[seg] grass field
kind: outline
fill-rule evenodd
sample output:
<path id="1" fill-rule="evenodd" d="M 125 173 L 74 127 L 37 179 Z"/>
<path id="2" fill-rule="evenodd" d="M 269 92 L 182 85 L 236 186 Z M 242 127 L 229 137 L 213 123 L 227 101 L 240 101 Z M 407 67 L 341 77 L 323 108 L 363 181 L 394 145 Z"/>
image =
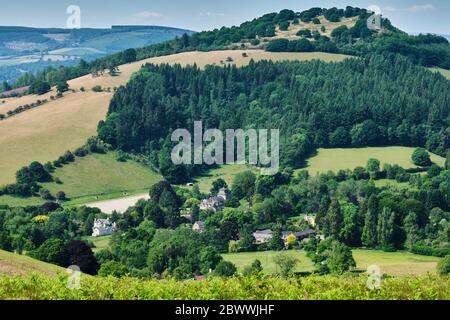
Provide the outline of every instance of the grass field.
<path id="1" fill-rule="evenodd" d="M 45 201 L 38 197 L 23 198 L 19 197 L 12 196 L 6 195 L 2 195 L 4 196 L 0 196 L 0 205 L 7 205 L 11 207 L 20 207 L 33 206 L 37 206 L 41 205 L 45 203 Z"/>
<path id="2" fill-rule="evenodd" d="M 341 169 L 353 169 L 359 166 L 365 167 L 368 160 L 371 158 L 379 159 L 382 166 L 384 163 L 391 164 L 396 164 L 406 168 L 412 168 L 416 167 L 411 160 L 411 156 L 415 149 L 410 147 L 374 147 L 370 148 L 364 148 L 332 149 L 319 149 L 318 154 L 309 160 L 307 169 L 312 176 L 319 172 L 324 173 L 330 170 L 336 172 Z M 445 164 L 445 159 L 437 155 L 431 154 L 432 161 L 441 166 Z"/>
<path id="3" fill-rule="evenodd" d="M 437 264 L 440 259 L 435 257 L 422 256 L 413 254 L 406 252 L 395 252 L 391 253 L 373 250 L 364 250 L 358 249 L 353 251 L 353 255 L 357 264 L 357 269 L 366 270 L 368 266 L 375 265 L 380 267 L 382 274 L 386 274 L 394 276 L 421 275 L 428 272 L 435 273 Z M 223 255 L 224 260 L 230 261 L 235 264 L 239 271 L 242 271 L 245 267 L 249 265 L 256 259 L 260 260 L 266 274 L 273 274 L 277 272 L 275 262 L 274 264 L 273 259 L 279 252 L 267 251 L 269 252 L 257 252 L 245 253 L 227 254 Z M 284 253 L 297 258 L 300 261 L 295 272 L 310 272 L 314 269 L 313 264 L 303 251 L 297 251 L 291 250 Z"/>
<path id="4" fill-rule="evenodd" d="M 279 61 L 284 60 L 305 60 L 320 59 L 328 62 L 335 61 L 341 61 L 349 57 L 344 55 L 321 53 L 271 53 L 260 50 L 230 51 L 224 50 L 209 52 L 190 52 L 149 59 L 121 66 L 119 75 L 114 77 L 107 75 L 95 78 L 89 75 L 69 81 L 70 88 L 78 90 L 74 93 L 70 92 L 66 93 L 65 97 L 51 102 L 49 97 L 57 94 L 55 89 L 48 93 L 41 96 L 31 95 L 9 100 L 0 106 L 0 112 L 4 113 L 25 104 L 35 103 L 38 99 L 43 100 L 48 98 L 49 103 L 0 122 L 0 144 L 2 148 L 0 155 L 0 185 L 14 182 L 14 175 L 17 170 L 33 161 L 47 162 L 55 160 L 67 150 L 73 150 L 84 144 L 89 137 L 95 135 L 98 122 L 105 118 L 112 94 L 107 92 L 99 93 L 92 92 L 91 88 L 97 85 L 107 88 L 118 87 L 127 83 L 132 73 L 139 70 L 144 63 L 164 63 L 185 65 L 196 63 L 200 68 L 209 64 L 224 65 L 220 62 L 230 57 L 234 60 L 230 63 L 240 66 L 247 64 L 252 58 L 256 61 L 267 59 Z M 82 87 L 86 88 L 86 92 L 77 91 Z M 245 52 L 249 55 L 245 58 L 241 55 Z"/>
<path id="5" fill-rule="evenodd" d="M 74 198 L 85 197 L 90 195 L 109 194 L 141 190 L 147 190 L 153 185 L 162 179 L 160 175 L 154 172 L 149 168 L 134 161 L 120 162 L 116 161 L 116 152 L 110 152 L 106 154 L 93 154 L 83 158 L 76 158 L 75 162 L 56 169 L 52 176 L 59 178 L 64 183 L 60 185 L 55 183 L 44 183 L 43 187 L 49 189 L 54 194 L 62 189 L 69 198 Z"/>
<path id="6" fill-rule="evenodd" d="M 431 71 L 432 69 L 432 71 L 441 73 L 443 76 L 450 80 L 450 70 L 448 70 L 440 68 L 430 68 Z"/>
<path id="7" fill-rule="evenodd" d="M 60 267 L 37 260 L 31 258 L 27 256 L 20 255 L 0 250 L 0 275 L 5 275 L 9 276 L 14 275 L 24 275 L 29 273 L 34 272 L 50 276 L 53 276 L 59 273 L 66 273 L 65 269 Z"/>
<path id="8" fill-rule="evenodd" d="M 41 185 L 50 191 L 54 195 L 59 191 L 64 191 L 69 199 L 63 206 L 71 206 L 82 205 L 94 202 L 120 198 L 127 196 L 133 196 L 138 194 L 147 193 L 151 186 L 162 179 L 160 175 L 152 171 L 151 169 L 131 160 L 124 162 L 117 162 L 115 152 L 111 152 L 107 154 L 95 154 L 89 155 L 83 158 L 76 158 L 75 162 L 56 169 L 52 176 L 58 178 L 63 182 L 62 184 L 50 183 L 45 183 Z M 5 204 L 11 207 L 40 205 L 46 202 L 39 197 L 25 198 L 6 196 L 0 196 L 0 205 Z"/>
<path id="9" fill-rule="evenodd" d="M 437 263 L 441 258 L 417 255 L 407 252 L 392 252 L 392 253 L 370 250 L 354 250 L 353 255 L 357 263 L 357 267 L 361 269 L 367 269 L 368 266 L 375 265 L 379 266 L 382 274 L 386 274 L 394 276 L 419 275 L 429 272 L 434 273 L 436 272 Z"/>
<path id="10" fill-rule="evenodd" d="M 226 254 L 222 255 L 224 260 L 229 261 L 236 265 L 238 271 L 242 272 L 245 267 L 251 265 L 255 259 L 259 259 L 261 262 L 264 269 L 264 273 L 269 274 L 273 274 L 277 273 L 277 267 L 273 260 L 275 256 L 279 255 L 279 252 L 271 251 L 264 252 L 252 252 L 238 253 Z M 283 253 L 289 256 L 297 258 L 299 262 L 295 270 L 297 272 L 309 272 L 313 271 L 314 267 L 312 261 L 305 255 L 307 254 L 303 251 L 290 250 Z"/>
<path id="11" fill-rule="evenodd" d="M 103 249 L 105 249 L 109 248 L 109 243 L 111 239 L 112 236 L 110 235 L 106 236 L 98 237 L 84 237 L 83 240 L 93 243 L 95 247 L 93 248 L 92 249 L 94 253 Z"/>
<path id="12" fill-rule="evenodd" d="M 196 179 L 195 183 L 197 183 L 201 192 L 207 193 L 211 190 L 213 182 L 218 179 L 221 178 L 225 180 L 230 188 L 231 188 L 234 177 L 238 174 L 247 171 L 254 171 L 257 175 L 258 171 L 255 167 L 246 165 L 239 165 L 224 165 L 219 168 L 213 169 L 211 170 L 205 175 Z"/>
<path id="13" fill-rule="evenodd" d="M 376 180 L 375 183 L 376 187 L 380 188 L 383 187 L 387 186 L 391 186 L 399 188 L 405 188 L 410 189 L 413 187 L 407 182 L 402 183 L 395 181 L 397 180 L 384 179 L 380 179 L 382 180 Z"/>

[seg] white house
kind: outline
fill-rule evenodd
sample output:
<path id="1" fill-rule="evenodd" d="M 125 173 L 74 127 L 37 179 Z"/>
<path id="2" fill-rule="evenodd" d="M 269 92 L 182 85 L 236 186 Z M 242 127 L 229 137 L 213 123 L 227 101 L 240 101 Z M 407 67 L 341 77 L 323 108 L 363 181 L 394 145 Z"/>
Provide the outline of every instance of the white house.
<path id="1" fill-rule="evenodd" d="M 95 219 L 94 222 L 93 231 L 92 236 L 95 237 L 103 236 L 112 234 L 116 229 L 116 224 L 111 222 L 112 221 L 108 218 L 109 219 Z"/>

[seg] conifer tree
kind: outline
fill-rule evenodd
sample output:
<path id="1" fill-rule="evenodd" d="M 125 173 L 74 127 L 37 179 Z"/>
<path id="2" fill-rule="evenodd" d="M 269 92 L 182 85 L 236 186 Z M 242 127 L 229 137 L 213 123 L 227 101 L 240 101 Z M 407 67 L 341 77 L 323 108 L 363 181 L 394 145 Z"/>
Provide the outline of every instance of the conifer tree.
<path id="1" fill-rule="evenodd" d="M 365 222 L 363 230 L 362 238 L 362 242 L 364 246 L 371 247 L 375 247 L 377 244 L 377 231 L 378 209 L 378 199 L 374 194 L 369 199 L 368 204 L 368 208 L 365 217 Z"/>

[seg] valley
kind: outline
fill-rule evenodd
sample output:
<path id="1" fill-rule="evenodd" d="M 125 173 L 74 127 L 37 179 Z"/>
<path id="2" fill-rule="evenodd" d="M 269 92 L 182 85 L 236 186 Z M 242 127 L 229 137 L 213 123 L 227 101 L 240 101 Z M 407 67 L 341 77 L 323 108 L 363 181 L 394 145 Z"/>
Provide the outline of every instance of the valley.
<path id="1" fill-rule="evenodd" d="M 197 32 L 174 28 L 123 25 L 105 29 L 62 30 L 41 28 L 0 27 L 0 79 L 18 76 L 5 71 L 20 64 L 22 76 L 15 82 L 0 82 L 0 148 L 0 299 L 87 300 L 184 300 L 320 299 L 329 300 L 447 300 L 450 296 L 450 46 L 446 38 L 433 34 L 412 35 L 399 29 L 385 15 L 368 24 L 374 18 L 372 10 L 347 6 L 342 9 L 316 7 L 302 11 L 286 9 L 262 15 L 238 25 Z M 142 12 L 139 18 L 169 20 L 168 13 Z M 240 133 L 224 144 L 223 135 L 228 128 Z M 70 266 L 78 266 L 80 278 L 66 269 Z M 246 165 L 241 155 L 248 161 L 256 155 L 256 165 Z M 79 288 L 72 288 L 68 280 L 79 280 Z M 199 155 L 198 150 L 203 150 L 195 163 L 184 159 Z M 192 130 L 203 141 L 189 139 Z M 226 154 L 227 162 L 240 164 L 223 165 L 222 155 Z M 261 169 L 270 166 L 278 170 L 268 173 Z M 41 69 L 59 62 L 61 67 Z"/>

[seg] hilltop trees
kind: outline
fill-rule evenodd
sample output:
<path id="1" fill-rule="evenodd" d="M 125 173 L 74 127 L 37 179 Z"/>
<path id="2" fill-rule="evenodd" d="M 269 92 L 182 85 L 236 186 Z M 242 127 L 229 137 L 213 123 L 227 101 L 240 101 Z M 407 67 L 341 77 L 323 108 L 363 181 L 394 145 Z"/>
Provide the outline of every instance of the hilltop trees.
<path id="1" fill-rule="evenodd" d="M 124 63 L 128 63 L 135 62 L 137 58 L 137 54 L 136 50 L 131 48 L 124 51 L 122 55 L 122 59 Z"/>

